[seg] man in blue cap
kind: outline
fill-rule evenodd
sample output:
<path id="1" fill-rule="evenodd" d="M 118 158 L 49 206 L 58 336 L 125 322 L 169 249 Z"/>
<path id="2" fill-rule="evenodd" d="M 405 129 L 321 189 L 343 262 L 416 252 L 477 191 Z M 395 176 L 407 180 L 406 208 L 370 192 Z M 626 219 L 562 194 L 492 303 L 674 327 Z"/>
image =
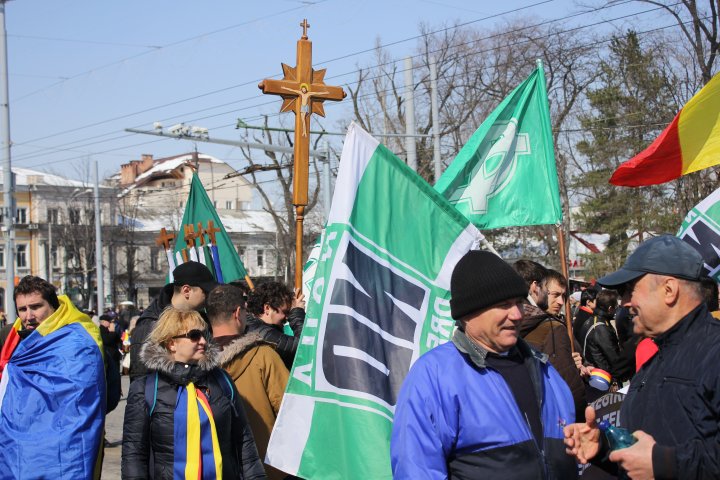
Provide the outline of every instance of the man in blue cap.
<path id="1" fill-rule="evenodd" d="M 703 259 L 697 251 L 678 237 L 663 235 L 644 242 L 628 258 L 621 269 L 598 280 L 599 285 L 617 290 L 633 316 L 634 332 L 651 338 L 660 350 L 635 374 L 621 409 L 621 426 L 633 432 L 638 442 L 630 447 L 612 452 L 608 459 L 625 470 L 630 478 L 720 478 L 720 346 L 720 323 L 710 315 L 704 301 L 701 279 L 704 275 Z M 595 411 L 590 406 L 586 411 L 586 423 L 568 425 L 565 429 L 567 451 L 582 463 L 603 458 L 607 447 L 597 427 Z"/>

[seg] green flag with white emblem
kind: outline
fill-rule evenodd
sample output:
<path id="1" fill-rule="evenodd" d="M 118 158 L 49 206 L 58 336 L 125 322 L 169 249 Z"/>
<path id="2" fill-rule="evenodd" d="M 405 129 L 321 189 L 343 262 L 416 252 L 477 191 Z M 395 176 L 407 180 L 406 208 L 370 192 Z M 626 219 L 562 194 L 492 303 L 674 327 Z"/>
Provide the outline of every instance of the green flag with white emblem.
<path id="1" fill-rule="evenodd" d="M 522 84 L 515 88 L 489 116 L 472 136 L 435 185 L 435 189 L 441 193 L 480 229 L 561 223 L 562 216 L 544 71 L 540 65 Z"/>
<path id="2" fill-rule="evenodd" d="M 321 240 L 307 297 L 307 315 L 288 384 L 267 450 L 266 463 L 288 473 L 305 479 L 392 480 L 389 445 L 397 396 L 402 382 L 414 361 L 426 351 L 449 340 L 455 323 L 450 315 L 449 294 L 451 272 L 458 260 L 482 239 L 482 234 L 421 177 L 354 122 L 349 128 L 345 141 L 329 218 Z"/>

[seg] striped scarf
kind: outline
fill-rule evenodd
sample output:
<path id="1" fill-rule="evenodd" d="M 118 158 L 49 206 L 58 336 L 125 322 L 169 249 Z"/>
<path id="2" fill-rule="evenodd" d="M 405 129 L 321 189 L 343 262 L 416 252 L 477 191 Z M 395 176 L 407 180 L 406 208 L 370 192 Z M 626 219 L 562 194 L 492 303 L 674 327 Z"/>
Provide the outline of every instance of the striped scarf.
<path id="1" fill-rule="evenodd" d="M 179 387 L 174 417 L 174 480 L 183 480 L 222 479 L 222 460 L 214 418 L 207 397 L 190 382 L 186 387 Z"/>

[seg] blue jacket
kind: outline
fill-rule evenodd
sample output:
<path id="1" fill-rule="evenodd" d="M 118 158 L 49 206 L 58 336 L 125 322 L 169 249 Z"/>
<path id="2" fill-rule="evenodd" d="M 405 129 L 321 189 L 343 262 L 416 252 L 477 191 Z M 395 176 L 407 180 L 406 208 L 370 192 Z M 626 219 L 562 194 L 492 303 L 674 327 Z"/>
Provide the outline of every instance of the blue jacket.
<path id="1" fill-rule="evenodd" d="M 518 340 L 517 347 L 524 359 L 541 405 L 544 442 L 538 445 L 525 418 L 521 413 L 507 384 L 498 372 L 485 366 L 485 353 L 474 348 L 464 333 L 458 330 L 451 341 L 424 354 L 412 367 L 401 388 L 395 414 L 391 443 L 391 460 L 394 479 L 430 479 L 453 478 L 491 479 L 568 479 L 577 477 L 576 462 L 565 453 L 562 428 L 565 423 L 572 423 L 575 418 L 572 396 L 568 387 L 556 371 L 547 361 L 547 356 L 534 351 L 523 340 Z"/>

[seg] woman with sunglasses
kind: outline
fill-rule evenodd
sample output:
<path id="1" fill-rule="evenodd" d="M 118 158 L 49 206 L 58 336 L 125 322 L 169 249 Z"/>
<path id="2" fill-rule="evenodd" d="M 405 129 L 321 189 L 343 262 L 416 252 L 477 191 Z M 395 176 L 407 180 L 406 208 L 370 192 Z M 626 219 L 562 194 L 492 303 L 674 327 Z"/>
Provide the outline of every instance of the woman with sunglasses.
<path id="1" fill-rule="evenodd" d="M 128 396 L 123 429 L 122 479 L 255 479 L 266 478 L 242 405 L 241 399 L 233 384 L 219 366 L 219 349 L 209 338 L 207 325 L 199 313 L 168 307 L 160 316 L 156 325 L 142 349 L 140 357 L 149 370 L 147 376 L 132 381 Z"/>

